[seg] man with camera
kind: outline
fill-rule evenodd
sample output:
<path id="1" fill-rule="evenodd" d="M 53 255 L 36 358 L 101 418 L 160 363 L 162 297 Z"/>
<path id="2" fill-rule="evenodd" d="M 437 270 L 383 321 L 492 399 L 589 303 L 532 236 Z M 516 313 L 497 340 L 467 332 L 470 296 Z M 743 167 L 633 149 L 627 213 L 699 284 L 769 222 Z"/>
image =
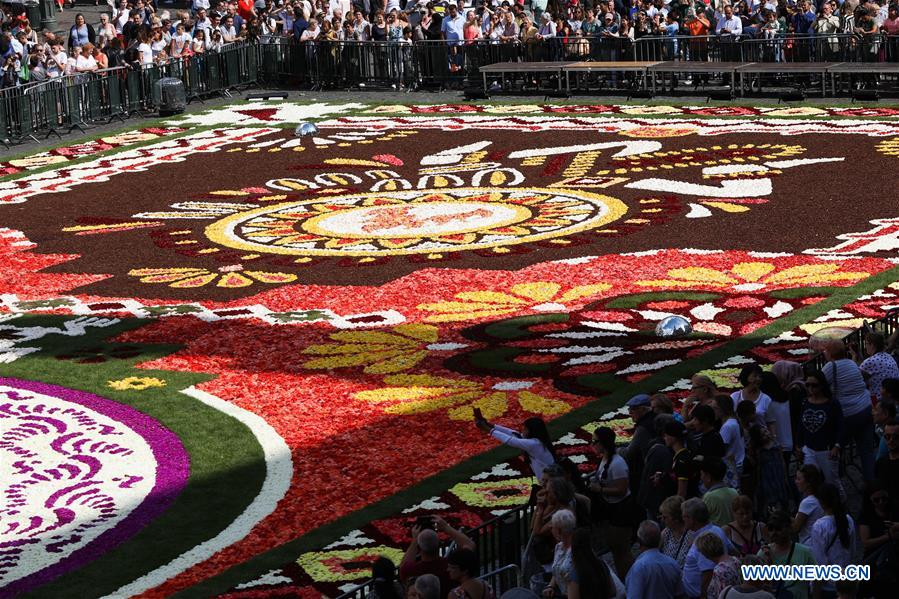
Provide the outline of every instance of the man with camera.
<path id="1" fill-rule="evenodd" d="M 438 516 L 422 516 L 417 519 L 410 529 L 412 539 L 399 566 L 399 578 L 404 585 L 411 579 L 427 574 L 436 575 L 440 581 L 441 591 L 441 598 L 445 599 L 451 588 L 451 583 L 448 573 L 448 564 L 445 558 L 440 555 L 440 539 L 438 533 L 443 533 L 455 544 L 457 548 L 475 550 L 475 544 L 467 535 L 449 525 L 444 519 Z"/>

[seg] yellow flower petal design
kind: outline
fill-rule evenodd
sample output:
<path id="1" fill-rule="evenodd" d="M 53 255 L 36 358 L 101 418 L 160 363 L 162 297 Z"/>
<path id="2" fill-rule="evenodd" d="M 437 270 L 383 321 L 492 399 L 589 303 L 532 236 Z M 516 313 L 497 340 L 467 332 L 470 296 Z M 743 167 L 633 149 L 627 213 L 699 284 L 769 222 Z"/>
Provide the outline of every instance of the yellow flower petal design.
<path id="1" fill-rule="evenodd" d="M 319 355 L 337 355 L 357 353 L 367 353 L 390 352 L 392 355 L 404 349 L 389 345 L 377 345 L 367 344 L 349 343 L 347 344 L 320 344 L 310 346 L 301 351 L 304 354 Z"/>
<path id="2" fill-rule="evenodd" d="M 739 281 L 720 271 L 704 267 L 686 267 L 669 270 L 668 275 L 673 278 L 686 281 L 712 284 L 723 285 L 739 284 Z"/>
<path id="3" fill-rule="evenodd" d="M 358 353 L 332 356 L 312 359 L 304 363 L 303 366 L 308 369 L 328 369 L 348 367 L 367 365 L 392 358 L 402 353 L 400 352 L 381 352 L 379 353 Z"/>
<path id="4" fill-rule="evenodd" d="M 511 287 L 511 291 L 517 295 L 527 298 L 538 303 L 548 302 L 558 293 L 561 288 L 560 284 L 549 282 L 536 282 L 532 283 L 517 284 Z"/>
<path id="5" fill-rule="evenodd" d="M 482 302 L 490 304 L 507 304 L 520 305 L 526 302 L 522 299 L 503 292 L 487 291 L 470 291 L 458 293 L 455 297 L 462 300 L 477 302 Z"/>
<path id="6" fill-rule="evenodd" d="M 394 326 L 393 330 L 402 335 L 418 340 L 432 343 L 438 341 L 438 328 L 428 325 L 413 323 Z"/>
<path id="7" fill-rule="evenodd" d="M 570 410 L 571 406 L 564 402 L 543 397 L 528 391 L 521 391 L 518 395 L 518 400 L 521 407 L 528 412 L 550 416 L 564 413 Z"/>
<path id="8" fill-rule="evenodd" d="M 479 388 L 478 384 L 470 381 L 446 378 L 427 375 L 392 375 L 384 378 L 385 383 L 392 386 L 398 386 L 451 387 L 463 390 L 470 390 Z"/>
<path id="9" fill-rule="evenodd" d="M 775 265 L 763 262 L 742 262 L 734 265 L 731 270 L 734 274 L 742 279 L 746 282 L 754 282 L 758 281 L 768 274 L 775 270 Z"/>
<path id="10" fill-rule="evenodd" d="M 856 272 L 848 272 L 840 273 L 834 272 L 839 269 L 839 265 L 835 264 L 811 264 L 791 267 L 770 276 L 767 280 L 768 283 L 822 283 L 828 281 L 852 279 L 860 279 L 868 276 L 868 273 Z"/>
<path id="11" fill-rule="evenodd" d="M 289 273 L 273 272 L 251 271 L 246 271 L 246 274 L 260 282 L 269 284 L 284 283 L 289 283 L 295 281 L 297 276 Z"/>
<path id="12" fill-rule="evenodd" d="M 722 202 L 700 202 L 706 206 L 716 208 L 729 213 L 737 213 L 746 212 L 751 209 L 747 206 Z"/>
<path id="13" fill-rule="evenodd" d="M 442 322 L 449 322 L 471 320 L 482 318 L 494 317 L 499 315 L 508 314 L 515 312 L 516 308 L 498 308 L 494 310 L 483 310 L 467 312 L 438 314 L 426 317 L 424 321 L 437 323 Z"/>
<path id="14" fill-rule="evenodd" d="M 481 311 L 488 312 L 498 311 L 502 312 L 515 310 L 515 306 L 510 306 L 506 304 L 498 304 L 479 302 L 462 302 L 448 301 L 429 304 L 422 304 L 417 307 L 421 310 L 448 313 L 464 313 L 474 311 Z M 519 302 L 519 304 L 524 304 L 524 302 Z"/>
<path id="15" fill-rule="evenodd" d="M 164 274 L 162 273 L 154 275 L 142 277 L 139 281 L 146 283 L 168 283 L 178 281 L 186 278 L 187 277 L 191 277 L 203 274 L 204 271 L 200 270 L 189 273 L 172 273 Z"/>
<path id="16" fill-rule="evenodd" d="M 171 284 L 170 286 L 174 288 L 194 288 L 203 286 L 210 283 L 216 279 L 218 275 L 214 273 L 209 273 L 207 274 L 187 278 Z"/>
<path id="17" fill-rule="evenodd" d="M 412 343 L 409 339 L 402 336 L 387 332 L 381 331 L 342 331 L 330 335 L 331 340 L 350 343 L 373 344 L 396 345 L 408 345 Z"/>
<path id="18" fill-rule="evenodd" d="M 234 272 L 230 272 L 222 275 L 216 286 L 224 288 L 235 288 L 246 287 L 252 285 L 252 280 L 240 273 Z"/>
<path id="19" fill-rule="evenodd" d="M 611 284 L 600 283 L 591 285 L 577 286 L 564 293 L 557 301 L 564 304 L 568 302 L 601 293 L 611 288 Z"/>
<path id="20" fill-rule="evenodd" d="M 391 374 L 404 371 L 414 366 L 426 357 L 428 352 L 423 350 L 414 352 L 405 352 L 397 356 L 391 358 L 383 359 L 365 368 L 364 372 L 368 374 Z"/>
<path id="21" fill-rule="evenodd" d="M 166 386 L 166 381 L 155 377 L 133 377 L 133 376 L 118 380 L 111 380 L 106 383 L 110 388 L 121 391 L 130 390 L 143 390 L 148 388 L 161 387 Z"/>
<path id="22" fill-rule="evenodd" d="M 356 398 L 372 403 L 397 402 L 416 401 L 427 399 L 437 398 L 456 391 L 450 387 L 390 387 L 379 389 L 361 391 L 355 394 Z"/>
<path id="23" fill-rule="evenodd" d="M 384 413 L 402 415 L 407 414 L 424 413 L 454 405 L 466 399 L 456 396 L 449 396 L 449 397 L 402 403 L 391 406 L 384 409 Z"/>
<path id="24" fill-rule="evenodd" d="M 508 405 L 507 397 L 505 393 L 497 392 L 484 397 L 470 404 L 449 410 L 448 413 L 449 418 L 453 420 L 469 420 L 473 419 L 475 407 L 480 408 L 483 416 L 487 419 L 495 418 L 501 416 L 507 411 Z"/>

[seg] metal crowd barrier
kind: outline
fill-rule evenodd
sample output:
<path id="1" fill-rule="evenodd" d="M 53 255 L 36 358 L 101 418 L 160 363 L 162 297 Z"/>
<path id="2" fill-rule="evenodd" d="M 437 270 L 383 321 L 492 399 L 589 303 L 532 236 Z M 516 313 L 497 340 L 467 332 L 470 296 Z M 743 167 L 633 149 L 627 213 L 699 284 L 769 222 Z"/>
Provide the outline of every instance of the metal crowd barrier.
<path id="1" fill-rule="evenodd" d="M 195 99 L 255 84 L 259 74 L 258 49 L 256 44 L 236 43 L 225 46 L 220 52 L 197 55 L 139 68 L 120 67 L 56 78 L 23 86 L 0 90 L 0 140 L 17 141 L 42 135 L 46 137 L 75 129 L 82 129 L 92 123 L 126 118 L 134 114 L 153 111 L 160 100 L 154 97 L 155 83 L 163 77 L 175 77 L 183 81 L 188 99 Z"/>
<path id="2" fill-rule="evenodd" d="M 610 37 L 571 37 L 521 43 L 497 43 L 487 39 L 450 45 L 442 41 L 396 42 L 325 41 L 296 43 L 291 38 L 264 36 L 256 43 L 240 42 L 226 45 L 220 52 L 201 54 L 135 70 L 121 68 L 90 74 L 80 74 L 16 88 L 0 90 L 0 139 L 14 140 L 76 128 L 105 119 L 121 118 L 155 109 L 154 83 L 163 77 L 177 77 L 185 83 L 188 101 L 260 83 L 305 86 L 315 89 L 373 87 L 401 89 L 478 85 L 481 66 L 505 62 L 590 61 L 667 61 L 779 63 L 830 62 L 889 63 L 899 61 L 899 36 L 834 34 L 820 36 L 754 37 L 700 36 L 646 37 L 633 40 Z M 875 74 L 868 77 L 876 83 Z"/>
<path id="3" fill-rule="evenodd" d="M 842 339 L 847 348 L 854 348 L 859 356 L 864 356 L 864 342 L 865 336 L 868 331 L 881 332 L 887 339 L 899 329 L 899 307 L 889 311 L 885 316 L 873 321 L 864 323 L 863 326 L 853 331 Z M 826 363 L 826 359 L 823 353 L 819 352 L 810 357 L 804 364 L 804 368 L 806 372 L 822 369 Z"/>

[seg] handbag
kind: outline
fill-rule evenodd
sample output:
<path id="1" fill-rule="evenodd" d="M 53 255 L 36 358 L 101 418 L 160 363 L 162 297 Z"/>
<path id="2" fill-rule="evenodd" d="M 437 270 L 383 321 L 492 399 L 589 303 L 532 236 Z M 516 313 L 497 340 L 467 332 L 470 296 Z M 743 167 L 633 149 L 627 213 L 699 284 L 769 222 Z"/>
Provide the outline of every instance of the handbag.
<path id="1" fill-rule="evenodd" d="M 774 591 L 775 599 L 793 599 L 793 592 L 787 589 L 784 581 L 780 579 Z M 785 563 L 786 565 L 790 565 L 795 549 L 796 543 L 794 542 L 791 547 Z"/>

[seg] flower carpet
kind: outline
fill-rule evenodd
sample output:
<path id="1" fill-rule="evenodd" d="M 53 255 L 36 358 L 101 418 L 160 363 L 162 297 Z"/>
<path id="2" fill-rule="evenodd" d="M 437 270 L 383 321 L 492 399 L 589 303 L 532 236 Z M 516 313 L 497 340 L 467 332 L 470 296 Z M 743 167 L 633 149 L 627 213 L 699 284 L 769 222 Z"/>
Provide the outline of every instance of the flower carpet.
<path id="1" fill-rule="evenodd" d="M 585 441 L 598 422 L 611 423 L 626 440 L 630 425 L 620 407 L 633 393 L 660 390 L 681 399 L 690 375 L 703 370 L 729 390 L 742 363 L 806 358 L 809 335 L 826 326 L 857 326 L 899 305 L 899 214 L 888 178 L 899 156 L 899 112 L 889 108 L 325 104 L 239 103 L 3 162 L 0 166 L 0 433 L 0 596 L 335 596 L 366 579 L 373 556 L 401 557 L 414 518 L 436 512 L 455 525 L 472 528 L 525 500 L 531 482 L 523 461 L 474 429 L 473 410 L 513 428 L 532 414 L 547 418 L 563 452 L 586 470 L 592 466 Z M 690 318 L 694 333 L 674 340 L 655 337 L 655 324 L 672 313 Z M 293 135 L 297 123 L 315 119 L 319 132 L 305 139 Z"/>

